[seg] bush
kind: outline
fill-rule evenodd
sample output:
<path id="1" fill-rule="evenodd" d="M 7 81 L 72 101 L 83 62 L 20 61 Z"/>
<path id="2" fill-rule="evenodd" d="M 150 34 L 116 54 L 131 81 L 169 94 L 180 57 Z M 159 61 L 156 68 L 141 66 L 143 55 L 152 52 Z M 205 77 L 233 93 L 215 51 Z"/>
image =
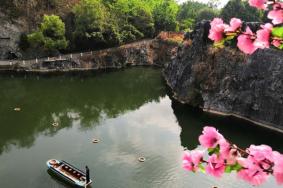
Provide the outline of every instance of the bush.
<path id="1" fill-rule="evenodd" d="M 121 36 L 121 40 L 124 42 L 128 42 L 136 40 L 143 37 L 144 36 L 143 33 L 142 33 L 133 26 L 131 25 L 127 25 L 122 28 Z"/>
<path id="2" fill-rule="evenodd" d="M 68 42 L 65 37 L 65 25 L 61 19 L 58 17 L 60 16 L 52 15 L 49 16 L 44 14 L 43 21 L 37 31 L 34 32 L 28 35 L 27 38 L 32 47 L 43 47 L 48 50 L 57 50 L 66 49 L 68 45 Z"/>
<path id="3" fill-rule="evenodd" d="M 203 20 L 211 20 L 216 17 L 218 16 L 218 12 L 210 8 L 205 8 L 201 10 L 200 10 L 197 15 L 196 18 L 196 22 L 199 22 Z"/>

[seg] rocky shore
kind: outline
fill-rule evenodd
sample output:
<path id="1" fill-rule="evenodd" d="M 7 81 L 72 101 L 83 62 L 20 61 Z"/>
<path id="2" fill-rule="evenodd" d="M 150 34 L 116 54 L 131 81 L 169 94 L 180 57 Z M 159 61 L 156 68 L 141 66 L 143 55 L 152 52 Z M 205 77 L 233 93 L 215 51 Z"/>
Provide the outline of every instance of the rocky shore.
<path id="1" fill-rule="evenodd" d="M 178 43 L 171 42 L 158 38 L 155 39 L 150 39 L 124 45 L 116 48 L 112 48 L 98 51 L 93 51 L 82 53 L 62 55 L 55 57 L 48 57 L 40 59 L 26 60 L 13 60 L 0 61 L 0 71 L 25 72 L 47 73 L 56 72 L 86 71 L 106 69 L 118 69 L 129 66 L 154 66 L 163 67 L 167 64 L 171 62 L 171 58 L 178 44 Z"/>
<path id="2" fill-rule="evenodd" d="M 185 43 L 191 44 L 179 49 L 172 62 L 168 65 L 164 71 L 164 76 L 167 83 L 174 93 L 174 98 L 180 102 L 201 108 L 206 111 L 223 115 L 231 115 L 242 118 L 272 129 L 283 132 L 283 51 L 273 49 L 259 50 L 254 54 L 250 56 L 241 53 L 238 49 L 229 47 L 221 49 L 215 49 L 207 38 L 209 29 L 209 22 L 202 22 L 197 25 L 193 33 L 187 34 Z"/>

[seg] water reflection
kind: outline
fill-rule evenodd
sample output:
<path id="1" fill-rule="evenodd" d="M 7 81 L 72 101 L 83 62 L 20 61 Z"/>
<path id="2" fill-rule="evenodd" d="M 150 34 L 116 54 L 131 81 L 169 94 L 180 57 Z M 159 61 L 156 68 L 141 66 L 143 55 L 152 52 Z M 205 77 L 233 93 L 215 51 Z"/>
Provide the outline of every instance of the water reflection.
<path id="1" fill-rule="evenodd" d="M 172 108 L 177 119 L 179 125 L 181 126 L 182 130 L 180 134 L 180 138 L 182 146 L 188 149 L 193 149 L 197 147 L 199 143 L 198 138 L 202 131 L 204 126 L 213 126 L 217 128 L 224 137 L 239 146 L 243 148 L 249 147 L 251 143 L 257 145 L 265 144 L 270 145 L 273 149 L 278 151 L 283 152 L 282 134 L 259 127 L 245 121 L 230 117 L 223 117 L 206 113 L 201 112 L 186 105 L 181 104 L 173 100 L 172 103 Z"/>
<path id="2" fill-rule="evenodd" d="M 19 147 L 31 147 L 37 135 L 40 134 L 53 135 L 61 129 L 77 124 L 84 129 L 98 125 L 100 121 L 106 118 L 113 118 L 126 112 L 137 109 L 145 103 L 153 101 L 158 101 L 160 96 L 165 96 L 165 91 L 161 83 L 160 74 L 156 74 L 158 70 L 139 68 L 136 69 L 130 69 L 124 72 L 115 72 L 102 74 L 96 77 L 93 74 L 91 77 L 85 76 L 59 76 L 54 78 L 42 77 L 38 78 L 33 76 L 26 77 L 26 79 L 5 77 L 0 77 L 0 115 L 1 128 L 0 137 L 0 154 L 9 149 L 10 145 L 15 145 Z M 52 122 L 59 122 L 59 127 L 52 127 Z M 13 109 L 20 106 L 21 111 L 16 113 Z"/>

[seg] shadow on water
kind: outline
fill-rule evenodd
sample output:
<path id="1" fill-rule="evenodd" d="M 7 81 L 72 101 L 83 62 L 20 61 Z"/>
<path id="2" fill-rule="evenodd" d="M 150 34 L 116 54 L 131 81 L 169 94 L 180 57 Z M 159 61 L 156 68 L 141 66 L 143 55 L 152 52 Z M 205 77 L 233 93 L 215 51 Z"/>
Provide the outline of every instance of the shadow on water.
<path id="1" fill-rule="evenodd" d="M 44 76 L 40 77 L 36 76 L 20 76 L 14 77 L 4 76 L 0 77 L 0 115 L 1 128 L 0 135 L 0 154 L 12 145 L 19 147 L 29 147 L 33 145 L 35 139 L 38 134 L 53 135 L 61 129 L 69 127 L 78 123 L 81 129 L 87 129 L 97 125 L 105 118 L 114 118 L 124 113 L 137 109 L 144 104 L 150 102 L 159 100 L 159 98 L 166 95 L 165 89 L 161 83 L 161 75 L 158 70 L 143 68 L 135 68 L 122 71 L 100 74 L 97 76 L 89 74 L 85 75 L 64 75 L 52 77 Z M 53 122 L 58 122 L 60 126 L 56 127 L 51 126 Z M 18 112 L 14 111 L 14 107 L 20 107 L 22 111 Z"/>
<path id="2" fill-rule="evenodd" d="M 201 110 L 197 110 L 186 105 L 181 104 L 173 100 L 172 103 L 172 108 L 179 124 L 182 130 L 181 131 L 180 138 L 182 146 L 188 149 L 195 149 L 199 145 L 198 138 L 202 131 L 204 126 L 213 126 L 217 128 L 225 137 L 227 139 L 239 146 L 244 148 L 249 147 L 250 144 L 260 145 L 263 144 L 270 145 L 273 149 L 283 153 L 282 134 L 269 130 L 265 128 L 259 127 L 249 122 L 236 118 L 219 116 L 207 113 L 202 112 Z"/>

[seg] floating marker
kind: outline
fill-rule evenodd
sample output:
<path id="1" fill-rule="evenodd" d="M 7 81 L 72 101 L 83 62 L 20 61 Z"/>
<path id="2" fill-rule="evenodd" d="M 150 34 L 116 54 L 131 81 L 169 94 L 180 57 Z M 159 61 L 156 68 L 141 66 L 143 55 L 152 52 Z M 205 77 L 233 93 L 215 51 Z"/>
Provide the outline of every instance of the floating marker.
<path id="1" fill-rule="evenodd" d="M 138 160 L 140 162 L 145 162 L 146 161 L 145 157 L 139 157 Z"/>
<path id="2" fill-rule="evenodd" d="M 57 122 L 53 122 L 52 125 L 54 127 L 58 127 L 59 125 L 59 123 Z"/>
<path id="3" fill-rule="evenodd" d="M 101 141 L 98 139 L 94 139 L 93 138 L 92 143 L 99 143 Z"/>
<path id="4" fill-rule="evenodd" d="M 21 111 L 21 108 L 14 108 L 14 111 L 18 111 L 17 112 Z"/>

